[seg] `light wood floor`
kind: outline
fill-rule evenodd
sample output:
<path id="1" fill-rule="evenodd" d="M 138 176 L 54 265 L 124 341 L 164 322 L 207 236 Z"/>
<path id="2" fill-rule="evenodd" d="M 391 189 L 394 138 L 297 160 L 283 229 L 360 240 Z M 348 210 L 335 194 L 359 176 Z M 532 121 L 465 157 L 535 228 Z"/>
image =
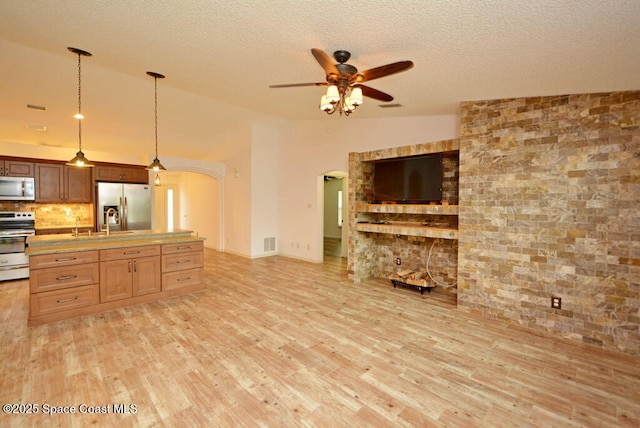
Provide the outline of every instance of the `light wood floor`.
<path id="1" fill-rule="evenodd" d="M 409 289 L 395 289 L 385 280 L 354 284 L 347 280 L 344 259 L 331 259 L 322 265 L 278 257 L 251 260 L 206 249 L 207 290 L 187 296 L 32 328 L 26 328 L 28 282 L 18 281 L 0 283 L 1 349 L 0 402 L 60 406 L 136 404 L 138 413 L 125 415 L 0 415 L 0 426 L 115 426 L 313 426 L 326 427 L 447 426 L 604 427 L 640 425 L 640 361 L 629 356 L 530 332 L 498 322 L 473 317 L 455 309 L 455 304 L 434 294 L 423 296 Z"/>

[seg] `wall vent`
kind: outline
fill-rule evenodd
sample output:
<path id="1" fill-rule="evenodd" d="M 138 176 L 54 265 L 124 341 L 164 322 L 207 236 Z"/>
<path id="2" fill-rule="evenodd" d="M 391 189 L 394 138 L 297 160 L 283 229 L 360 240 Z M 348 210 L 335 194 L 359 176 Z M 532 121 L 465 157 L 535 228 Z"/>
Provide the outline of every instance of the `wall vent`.
<path id="1" fill-rule="evenodd" d="M 31 104 L 27 104 L 27 108 L 32 109 L 43 111 L 45 111 L 48 109 L 44 106 L 42 106 Z"/>
<path id="2" fill-rule="evenodd" d="M 267 238 L 264 238 L 264 251 L 266 252 L 275 251 L 275 237 L 271 237 Z"/>

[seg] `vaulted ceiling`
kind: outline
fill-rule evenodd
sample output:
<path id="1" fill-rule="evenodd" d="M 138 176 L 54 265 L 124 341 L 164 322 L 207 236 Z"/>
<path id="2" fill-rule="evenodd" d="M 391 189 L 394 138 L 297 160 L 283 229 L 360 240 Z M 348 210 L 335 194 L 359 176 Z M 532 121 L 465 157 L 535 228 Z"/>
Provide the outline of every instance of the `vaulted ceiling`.
<path id="1" fill-rule="evenodd" d="M 228 1 L 190 0 L 179 2 L 169 0 L 147 1 L 116 0 L 0 1 L 0 37 L 2 52 L 0 112 L 6 119 L 0 119 L 0 141 L 23 142 L 30 138 L 24 128 L 35 121 L 46 122 L 50 135 L 42 138 L 52 145 L 73 146 L 74 125 L 67 113 L 74 112 L 77 58 L 67 50 L 68 45 L 92 52 L 93 56 L 83 60 L 83 109 L 95 118 L 85 131 L 107 136 L 122 142 L 148 138 L 153 112 L 153 79 L 146 75 L 147 70 L 167 75 L 159 84 L 160 123 L 165 135 L 187 135 L 194 140 L 224 133 L 224 128 L 246 121 L 261 121 L 273 117 L 288 120 L 351 120 L 363 118 L 457 114 L 458 104 L 465 100 L 636 89 L 640 88 L 640 5 L 637 0 L 461 0 L 279 1 L 246 0 Z M 406 59 L 416 63 L 412 70 L 366 83 L 395 97 L 395 108 L 379 108 L 386 103 L 370 99 L 347 119 L 326 115 L 317 108 L 323 88 L 313 86 L 270 90 L 269 84 L 323 82 L 325 73 L 310 53 L 312 47 L 331 53 L 342 48 L 352 53 L 349 63 L 363 70 Z M 50 116 L 33 119 L 25 104 L 46 104 Z M 55 128 L 69 129 L 54 138 Z"/>

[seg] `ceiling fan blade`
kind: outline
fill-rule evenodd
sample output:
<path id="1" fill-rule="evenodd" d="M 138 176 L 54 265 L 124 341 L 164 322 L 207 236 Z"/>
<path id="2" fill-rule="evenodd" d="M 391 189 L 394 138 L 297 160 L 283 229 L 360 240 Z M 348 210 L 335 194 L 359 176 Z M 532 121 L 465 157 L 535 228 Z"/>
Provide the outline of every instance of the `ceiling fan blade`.
<path id="1" fill-rule="evenodd" d="M 280 88 L 293 87 L 314 86 L 325 86 L 328 84 L 325 82 L 316 82 L 314 83 L 305 83 L 287 84 L 283 84 L 271 85 L 268 87 L 273 88 Z"/>
<path id="2" fill-rule="evenodd" d="M 358 73 L 356 79 L 357 82 L 361 82 L 368 81 L 379 78 L 387 76 L 401 72 L 411 69 L 414 65 L 412 61 L 401 61 L 399 62 L 393 63 L 371 69 L 359 72 Z"/>
<path id="3" fill-rule="evenodd" d="M 332 75 L 332 74 L 336 75 L 340 74 L 333 61 L 330 56 L 320 49 L 312 48 L 311 51 L 313 55 L 317 61 L 322 67 L 327 75 Z"/>
<path id="4" fill-rule="evenodd" d="M 394 98 L 390 95 L 370 87 L 363 85 L 353 85 L 356 87 L 361 87 L 363 95 L 368 97 L 382 101 L 388 102 L 393 100 Z"/>

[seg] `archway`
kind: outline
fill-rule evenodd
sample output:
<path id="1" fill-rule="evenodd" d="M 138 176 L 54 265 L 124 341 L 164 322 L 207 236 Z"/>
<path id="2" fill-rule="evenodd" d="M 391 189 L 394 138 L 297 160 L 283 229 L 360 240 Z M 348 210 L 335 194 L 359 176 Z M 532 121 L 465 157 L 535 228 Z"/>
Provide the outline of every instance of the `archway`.
<path id="1" fill-rule="evenodd" d="M 222 163 L 218 163 L 176 158 L 169 158 L 163 157 L 162 162 L 168 172 L 188 172 L 200 174 L 216 179 L 218 183 L 218 190 L 216 193 L 216 201 L 209 201 L 217 207 L 215 214 L 218 220 L 217 247 L 220 251 L 224 251 L 224 186 L 226 171 L 226 165 Z"/>

